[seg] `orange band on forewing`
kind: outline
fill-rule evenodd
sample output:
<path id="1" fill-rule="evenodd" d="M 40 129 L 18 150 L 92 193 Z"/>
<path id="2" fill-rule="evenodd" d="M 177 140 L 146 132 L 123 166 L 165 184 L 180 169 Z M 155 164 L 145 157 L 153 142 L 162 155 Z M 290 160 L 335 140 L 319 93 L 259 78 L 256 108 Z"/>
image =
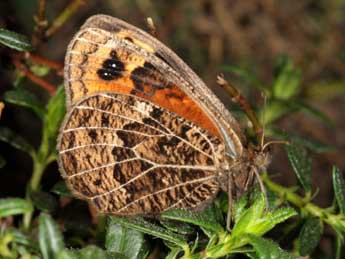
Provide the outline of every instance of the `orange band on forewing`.
<path id="1" fill-rule="evenodd" d="M 179 86 L 168 81 L 163 72 L 151 64 L 149 59 L 145 56 L 129 50 L 123 46 L 115 48 L 110 47 L 108 38 L 99 32 L 92 33 L 87 31 L 80 35 L 78 39 L 74 42 L 73 51 L 69 57 L 68 64 L 68 87 L 71 92 L 72 104 L 86 97 L 101 92 L 111 92 L 136 95 L 152 102 L 190 121 L 220 138 L 219 132 L 215 125 L 209 117 L 198 104 L 187 95 Z M 126 38 L 130 36 L 126 31 L 121 34 L 117 33 L 117 37 L 123 38 L 129 41 L 154 55 L 154 49 L 148 45 L 134 38 Z"/>
<path id="2" fill-rule="evenodd" d="M 151 101 L 170 111 L 171 111 L 201 127 L 218 137 L 220 137 L 218 130 L 205 112 L 201 109 L 199 105 L 194 102 L 194 101 L 178 88 L 174 85 L 172 88 L 168 88 L 160 90 L 157 90 Z"/>

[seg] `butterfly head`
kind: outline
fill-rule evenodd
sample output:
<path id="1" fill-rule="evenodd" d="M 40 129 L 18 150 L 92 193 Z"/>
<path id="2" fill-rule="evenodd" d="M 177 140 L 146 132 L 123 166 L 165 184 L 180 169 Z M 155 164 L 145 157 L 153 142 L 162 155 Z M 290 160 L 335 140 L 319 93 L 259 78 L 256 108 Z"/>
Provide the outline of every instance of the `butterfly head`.
<path id="1" fill-rule="evenodd" d="M 253 166 L 260 172 L 265 171 L 271 161 L 271 158 L 269 146 L 259 146 L 261 147 L 254 146 L 250 146 L 248 149 L 249 154 L 248 155 L 249 163 Z"/>

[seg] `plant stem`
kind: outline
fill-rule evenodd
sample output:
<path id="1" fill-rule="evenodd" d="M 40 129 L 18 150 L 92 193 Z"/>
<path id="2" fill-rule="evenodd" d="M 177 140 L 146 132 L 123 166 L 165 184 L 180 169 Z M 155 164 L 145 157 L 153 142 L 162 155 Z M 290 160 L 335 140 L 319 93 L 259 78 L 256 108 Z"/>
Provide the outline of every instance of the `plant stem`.
<path id="1" fill-rule="evenodd" d="M 270 179 L 267 174 L 262 174 L 261 177 L 266 186 L 272 191 L 279 195 L 282 198 L 284 198 L 291 203 L 297 207 L 302 208 L 304 207 L 305 203 L 303 200 L 303 198 L 298 195 L 294 193 L 294 190 L 287 188 L 276 183 L 270 180 Z"/>
<path id="2" fill-rule="evenodd" d="M 318 218 L 333 227 L 335 226 L 342 225 L 342 223 L 345 219 L 344 215 L 338 214 L 334 214 L 326 209 L 325 208 L 321 208 L 310 202 L 308 197 L 305 198 L 298 195 L 290 188 L 285 187 L 278 184 L 274 182 L 269 178 L 267 174 L 263 174 L 262 179 L 266 186 L 272 191 L 293 205 L 297 207 L 301 210 L 308 213 L 313 216 Z"/>
<path id="3" fill-rule="evenodd" d="M 256 135 L 258 143 L 261 143 L 263 136 L 263 129 L 254 111 L 249 103 L 243 95 L 241 95 L 240 91 L 236 88 L 227 82 L 221 74 L 217 79 L 217 83 L 226 90 L 226 91 L 232 98 L 244 111 L 251 122 L 253 126 L 253 129 Z"/>
<path id="4" fill-rule="evenodd" d="M 34 164 L 33 173 L 30 182 L 30 190 L 32 191 L 36 191 L 38 188 L 44 171 L 46 167 L 46 164 L 36 159 L 34 160 Z"/>
<path id="5" fill-rule="evenodd" d="M 34 16 L 34 20 L 36 24 L 34 30 L 34 32 L 32 36 L 32 42 L 33 46 L 37 47 L 37 45 L 41 42 L 44 35 L 44 31 L 48 24 L 48 23 L 45 16 L 46 10 L 46 0 L 39 0 L 38 5 L 37 15 Z"/>
<path id="6" fill-rule="evenodd" d="M 46 38 L 50 37 L 57 32 L 68 19 L 73 16 L 74 13 L 79 10 L 80 6 L 82 6 L 85 2 L 85 0 L 72 0 L 68 5 L 58 16 L 52 23 L 50 27 L 46 30 L 45 35 Z"/>
<path id="7" fill-rule="evenodd" d="M 47 162 L 43 162 L 39 159 L 37 155 L 33 157 L 33 173 L 30 180 L 29 185 L 27 189 L 26 199 L 30 201 L 31 201 L 30 194 L 33 191 L 37 191 L 40 185 L 40 182 L 43 174 L 48 163 Z M 33 212 L 29 212 L 24 214 L 23 222 L 24 230 L 28 230 L 30 226 L 33 214 Z M 42 160 L 45 161 L 47 160 Z"/>
<path id="8" fill-rule="evenodd" d="M 55 93 L 56 89 L 55 87 L 43 79 L 37 76 L 33 73 L 19 60 L 15 58 L 13 58 L 12 61 L 16 68 L 20 71 L 33 82 L 48 91 L 48 92 L 51 96 Z"/>

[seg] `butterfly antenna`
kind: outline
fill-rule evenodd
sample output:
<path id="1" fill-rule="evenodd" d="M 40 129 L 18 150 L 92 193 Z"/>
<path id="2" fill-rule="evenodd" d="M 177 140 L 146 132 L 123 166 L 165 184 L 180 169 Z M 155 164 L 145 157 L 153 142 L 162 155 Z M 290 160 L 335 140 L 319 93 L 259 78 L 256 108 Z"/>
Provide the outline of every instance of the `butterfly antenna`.
<path id="1" fill-rule="evenodd" d="M 260 146 L 263 151 L 264 149 L 265 135 L 266 118 L 266 113 L 267 101 L 267 97 L 265 93 L 261 93 L 263 94 L 264 105 L 262 115 L 262 131 L 260 145 Z"/>
<path id="2" fill-rule="evenodd" d="M 262 146 L 262 151 L 263 151 L 269 146 L 273 144 L 283 144 L 287 145 L 291 143 L 290 142 L 285 140 L 277 140 L 275 141 L 270 141 L 266 143 Z"/>

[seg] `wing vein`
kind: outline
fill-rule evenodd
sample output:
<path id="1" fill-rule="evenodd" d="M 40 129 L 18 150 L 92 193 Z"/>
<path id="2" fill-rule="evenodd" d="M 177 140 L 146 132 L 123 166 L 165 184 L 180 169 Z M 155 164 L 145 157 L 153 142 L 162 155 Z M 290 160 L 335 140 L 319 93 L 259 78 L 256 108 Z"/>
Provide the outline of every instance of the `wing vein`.
<path id="1" fill-rule="evenodd" d="M 176 134 L 173 133 L 170 129 L 166 127 L 160 122 L 151 116 L 149 116 L 152 120 L 159 124 L 159 125 L 165 129 L 169 132 L 168 136 L 173 136 L 177 138 L 191 147 L 197 151 L 212 159 L 214 158 L 209 154 L 200 149 L 188 141 L 187 141 Z M 101 95 L 107 98 L 108 98 L 119 101 L 125 105 L 129 105 L 118 99 L 113 97 L 106 94 L 99 94 Z M 140 110 L 133 106 L 130 106 L 132 109 L 147 116 L 147 114 L 143 113 L 144 112 Z M 212 151 L 213 150 L 213 146 L 212 145 L 206 137 L 198 128 L 197 130 L 209 143 L 212 147 Z M 186 121 L 184 121 L 179 118 L 176 118 L 179 120 L 183 123 L 187 124 L 188 126 L 192 126 Z M 174 115 L 174 114 L 168 111 L 170 114 Z"/>
<path id="2" fill-rule="evenodd" d="M 87 126 L 88 127 L 83 127 L 71 128 L 64 130 L 63 133 L 65 133 L 82 130 L 90 130 L 94 129 L 114 131 L 120 131 L 132 133 L 149 137 L 158 136 L 166 136 L 166 134 L 149 134 L 134 130 L 130 130 L 119 128 L 104 127 L 92 126 L 91 127 Z"/>
<path id="3" fill-rule="evenodd" d="M 191 184 L 199 182 L 204 182 L 215 178 L 214 174 L 213 176 L 210 176 L 189 181 L 171 186 L 160 190 L 153 193 L 148 194 L 137 199 L 129 203 L 125 206 L 118 210 L 117 212 L 120 212 L 133 204 L 143 199 L 145 199 L 151 196 L 158 194 L 162 192 L 165 192 L 169 190 L 174 189 L 181 186 L 189 184 Z"/>
<path id="4" fill-rule="evenodd" d="M 159 122 L 152 118 L 156 122 L 162 127 L 168 131 L 170 132 L 168 134 L 157 128 L 150 125 L 148 125 L 140 121 L 124 116 L 107 111 L 97 108 L 86 106 L 77 106 L 74 108 L 80 109 L 93 110 L 112 115 L 121 118 L 135 122 L 139 123 L 156 130 L 167 136 L 174 136 L 185 143 L 190 146 L 197 151 L 203 154 L 212 159 L 214 158 L 195 146 L 191 143 L 180 137 L 172 132 L 171 131 L 171 130 L 167 128 Z M 130 107 L 146 116 L 148 115 L 144 113 L 140 110 L 136 108 L 132 106 Z M 113 98 L 105 94 L 100 94 L 103 96 L 109 98 Z M 121 102 L 122 101 L 115 98 L 112 99 L 114 99 Z"/>
<path id="5" fill-rule="evenodd" d="M 106 164 L 101 166 L 95 167 L 89 168 L 91 169 L 84 170 L 75 174 L 71 175 L 70 174 L 67 178 L 69 179 L 78 176 L 94 171 L 105 168 L 119 164 L 132 161 L 134 160 L 138 160 L 141 159 L 136 157 L 134 158 L 126 159 L 121 161 L 117 161 L 115 162 Z"/>
<path id="6" fill-rule="evenodd" d="M 93 143 L 91 144 L 87 144 L 83 145 L 75 146 L 71 148 L 65 149 L 60 151 L 59 154 L 63 154 L 69 152 L 79 149 L 81 149 L 86 147 L 103 146 L 119 147 L 121 148 L 128 149 L 130 149 L 116 144 L 106 143 Z"/>

